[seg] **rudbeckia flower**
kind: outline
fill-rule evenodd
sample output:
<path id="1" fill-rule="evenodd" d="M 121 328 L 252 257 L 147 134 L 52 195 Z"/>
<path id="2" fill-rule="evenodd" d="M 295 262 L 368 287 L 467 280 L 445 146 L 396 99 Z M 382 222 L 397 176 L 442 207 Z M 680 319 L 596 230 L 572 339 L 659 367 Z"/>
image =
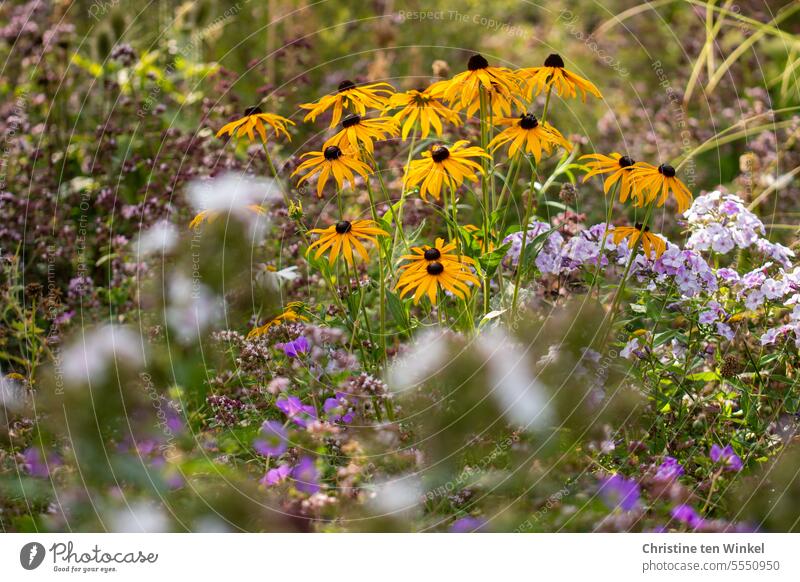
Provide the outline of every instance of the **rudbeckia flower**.
<path id="1" fill-rule="evenodd" d="M 618 182 L 620 183 L 620 201 L 625 202 L 631 194 L 637 201 L 636 206 L 643 206 L 643 195 L 640 189 L 635 188 L 632 173 L 635 161 L 628 156 L 623 156 L 615 152 L 607 156 L 598 153 L 584 155 L 579 159 L 589 159 L 594 160 L 586 164 L 590 171 L 584 177 L 583 182 L 596 175 L 610 174 L 605 178 L 603 185 L 604 192 L 607 194 L 612 187 Z"/>
<path id="2" fill-rule="evenodd" d="M 443 126 L 440 118 L 455 126 L 460 126 L 461 120 L 457 113 L 439 102 L 430 91 L 409 90 L 408 92 L 392 94 L 387 103 L 386 110 L 402 108 L 392 116 L 399 122 L 403 123 L 401 136 L 404 141 L 418 122 L 421 132 L 422 139 L 429 137 L 431 127 L 437 136 L 442 136 Z"/>
<path id="3" fill-rule="evenodd" d="M 453 260 L 449 258 L 436 260 L 425 260 L 424 253 L 421 259 L 417 258 L 399 268 L 403 271 L 396 286 L 395 290 L 401 290 L 400 297 L 404 297 L 413 291 L 414 304 L 418 304 L 420 299 L 426 294 L 434 306 L 437 302 L 437 292 L 439 288 L 450 292 L 458 298 L 465 299 L 471 295 L 471 289 L 467 283 L 479 285 L 479 281 L 466 264 L 465 257 L 460 257 L 461 260 Z M 439 247 L 425 249 L 430 258 L 437 253 L 444 256 Z"/>
<path id="4" fill-rule="evenodd" d="M 374 152 L 373 142 L 385 139 L 392 136 L 396 136 L 399 130 L 398 122 L 393 117 L 383 117 L 368 119 L 363 118 L 357 115 L 349 115 L 342 122 L 340 131 L 324 143 L 323 149 L 332 146 L 337 146 L 343 150 L 359 151 L 359 143 L 371 156 Z"/>
<path id="5" fill-rule="evenodd" d="M 362 161 L 347 153 L 336 145 L 326 146 L 323 151 L 305 153 L 301 158 L 308 158 L 299 165 L 292 175 L 309 170 L 298 182 L 298 186 L 313 176 L 319 174 L 317 182 L 317 196 L 321 199 L 323 188 L 332 174 L 338 187 L 342 188 L 345 180 L 354 188 L 354 172 L 366 179 L 371 171 L 370 167 Z"/>
<path id="6" fill-rule="evenodd" d="M 282 133 L 290 142 L 291 138 L 286 128 L 287 124 L 295 125 L 293 121 L 279 115 L 268 113 L 263 113 L 260 107 L 256 106 L 246 109 L 243 117 L 226 124 L 217 132 L 216 137 L 220 137 L 223 135 L 236 136 L 238 139 L 246 135 L 251 143 L 255 138 L 254 130 L 257 132 L 262 142 L 267 142 L 267 132 L 265 124 L 271 126 L 274 131 L 275 137 L 279 137 Z"/>
<path id="7" fill-rule="evenodd" d="M 495 150 L 505 144 L 510 142 L 508 153 L 509 157 L 513 157 L 521 148 L 523 152 L 532 153 L 538 165 L 543 150 L 549 154 L 552 148 L 560 146 L 569 151 L 572 147 L 559 131 L 548 123 L 540 123 L 535 116 L 530 113 L 526 113 L 517 118 L 500 118 L 494 122 L 499 125 L 509 125 L 509 127 L 498 134 L 488 145 L 488 149 Z"/>
<path id="8" fill-rule="evenodd" d="M 446 181 L 451 187 L 456 188 L 460 186 L 466 178 L 474 182 L 478 182 L 474 171 L 483 172 L 481 165 L 469 158 L 490 157 L 481 147 L 464 147 L 468 144 L 468 140 L 459 140 L 451 148 L 441 145 L 434 146 L 430 151 L 423 152 L 422 159 L 412 161 L 407 169 L 404 187 L 408 188 L 421 183 L 420 190 L 421 197 L 426 201 L 428 192 L 439 200 L 443 185 Z"/>
<path id="9" fill-rule="evenodd" d="M 655 258 L 659 257 L 666 251 L 666 242 L 659 236 L 650 232 L 649 226 L 642 229 L 642 224 L 636 224 L 635 227 L 628 226 L 614 227 L 612 234 L 614 244 L 618 244 L 623 240 L 628 238 L 628 245 L 632 250 L 641 236 L 643 249 L 646 257 L 650 258 L 653 251 L 655 252 Z"/>
<path id="10" fill-rule="evenodd" d="M 693 197 L 690 191 L 676 176 L 676 170 L 671 165 L 665 164 L 656 167 L 644 162 L 638 162 L 634 164 L 631 176 L 636 183 L 636 187 L 641 190 L 645 203 L 651 203 L 658 197 L 657 206 L 662 207 L 672 192 L 676 201 L 679 213 L 685 212 L 689 207 Z"/>
<path id="11" fill-rule="evenodd" d="M 494 92 L 494 101 L 508 101 L 519 88 L 519 84 L 513 72 L 508 68 L 490 66 L 487 60 L 480 54 L 475 54 L 468 60 L 468 70 L 458 74 L 451 79 L 434 83 L 428 90 L 432 95 L 441 97 L 449 106 L 458 111 L 466 108 L 469 116 L 480 107 L 480 92 L 481 88 L 488 92 Z"/>
<path id="12" fill-rule="evenodd" d="M 419 247 L 411 247 L 412 254 L 403 255 L 401 258 L 410 262 L 402 267 L 406 274 L 413 272 L 425 270 L 429 264 L 433 262 L 446 263 L 454 263 L 458 264 L 465 263 L 474 264 L 474 259 L 463 255 L 451 254 L 456 248 L 456 243 L 451 242 L 446 244 L 442 238 L 437 238 L 433 247 L 426 245 Z"/>
<path id="13" fill-rule="evenodd" d="M 486 105 L 491 111 L 493 115 L 504 116 L 508 117 L 512 115 L 512 109 L 524 110 L 525 106 L 523 102 L 516 94 L 519 89 L 510 90 L 503 85 L 494 82 L 487 88 L 483 88 L 486 95 Z M 434 83 L 427 90 L 436 97 L 440 99 L 444 97 L 444 93 L 448 88 L 450 81 L 446 80 Z M 468 117 L 472 117 L 480 108 L 480 98 L 474 100 L 466 107 L 465 114 Z"/>
<path id="14" fill-rule="evenodd" d="M 315 259 L 319 258 L 323 253 L 329 250 L 329 264 L 333 264 L 341 252 L 348 264 L 353 265 L 353 248 L 366 263 L 369 258 L 367 251 L 361 240 L 370 241 L 377 246 L 378 242 L 375 236 L 388 236 L 387 232 L 377 227 L 372 220 L 358 220 L 351 222 L 346 220 L 342 220 L 324 229 L 313 229 L 308 232 L 315 234 L 320 234 L 320 238 L 309 246 L 306 255 L 316 247 Z"/>
<path id="15" fill-rule="evenodd" d="M 527 81 L 526 93 L 529 100 L 546 90 L 552 88 L 560 96 L 566 98 L 576 98 L 578 89 L 581 93 L 584 101 L 588 92 L 598 98 L 603 98 L 595 85 L 586 79 L 566 69 L 563 59 L 557 54 L 550 54 L 544 62 L 544 66 L 520 69 L 517 73 Z"/>
<path id="16" fill-rule="evenodd" d="M 247 338 L 257 337 L 265 334 L 271 328 L 286 322 L 299 321 L 308 321 L 308 318 L 296 312 L 302 307 L 302 302 L 292 302 L 288 304 L 283 312 L 267 321 L 264 325 L 252 329 L 248 334 Z"/>
<path id="17" fill-rule="evenodd" d="M 303 109 L 310 110 L 303 121 L 314 121 L 316 117 L 333 107 L 333 114 L 329 128 L 335 127 L 341 119 L 344 110 L 348 109 L 361 116 L 365 115 L 368 108 L 381 110 L 385 108 L 388 97 L 393 94 L 394 88 L 388 83 L 375 83 L 358 86 L 351 81 L 347 80 L 340 84 L 336 93 L 332 95 L 327 95 L 315 102 L 299 105 Z"/>

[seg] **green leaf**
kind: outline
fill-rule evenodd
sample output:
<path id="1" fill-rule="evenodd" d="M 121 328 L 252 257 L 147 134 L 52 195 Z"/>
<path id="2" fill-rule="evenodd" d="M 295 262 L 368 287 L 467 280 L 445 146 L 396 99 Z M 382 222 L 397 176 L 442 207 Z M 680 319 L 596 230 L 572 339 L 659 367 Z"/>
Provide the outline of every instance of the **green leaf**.
<path id="1" fill-rule="evenodd" d="M 391 291 L 387 291 L 386 296 L 388 308 L 391 315 L 395 322 L 401 330 L 406 331 L 410 329 L 410 324 L 406 307 L 397 294 Z"/>
<path id="2" fill-rule="evenodd" d="M 491 277 L 494 273 L 510 247 L 512 243 L 507 243 L 485 254 L 477 260 L 487 276 Z"/>
<path id="3" fill-rule="evenodd" d="M 502 310 L 494 310 L 484 315 L 479 324 L 479 327 L 490 321 L 499 317 L 508 310 L 504 309 Z"/>
<path id="4" fill-rule="evenodd" d="M 695 381 L 704 381 L 704 382 L 720 380 L 720 376 L 716 372 L 712 371 L 702 372 L 688 375 L 686 380 Z"/>

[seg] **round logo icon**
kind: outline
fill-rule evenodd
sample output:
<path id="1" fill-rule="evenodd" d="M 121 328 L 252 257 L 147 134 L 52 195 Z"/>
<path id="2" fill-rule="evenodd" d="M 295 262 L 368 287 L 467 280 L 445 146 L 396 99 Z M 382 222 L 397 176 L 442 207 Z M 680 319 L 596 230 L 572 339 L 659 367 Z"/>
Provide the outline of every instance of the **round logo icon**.
<path id="1" fill-rule="evenodd" d="M 29 542 L 23 546 L 20 552 L 20 562 L 23 568 L 27 570 L 33 570 L 40 566 L 45 557 L 45 549 L 43 545 L 37 542 Z"/>

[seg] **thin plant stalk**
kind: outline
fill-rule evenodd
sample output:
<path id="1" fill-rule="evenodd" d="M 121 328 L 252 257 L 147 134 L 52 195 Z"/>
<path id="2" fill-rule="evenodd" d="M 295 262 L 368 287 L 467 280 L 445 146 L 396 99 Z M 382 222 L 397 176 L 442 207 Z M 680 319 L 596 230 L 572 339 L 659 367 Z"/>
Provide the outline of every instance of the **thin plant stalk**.
<path id="1" fill-rule="evenodd" d="M 386 302 L 385 287 L 385 276 L 383 250 L 383 245 L 378 239 L 379 280 L 379 292 L 380 296 L 379 305 L 380 333 L 381 351 L 381 361 L 385 360 L 387 351 L 386 344 L 386 327 L 385 306 Z M 369 180 L 366 180 L 368 196 L 369 196 L 371 214 L 374 222 L 378 223 L 378 217 L 373 192 Z"/>
<path id="2" fill-rule="evenodd" d="M 616 197 L 620 188 L 620 182 L 619 180 L 612 191 L 612 193 L 606 215 L 605 227 L 598 255 L 597 264 L 596 266 L 592 283 L 592 287 L 589 291 L 590 296 L 596 284 L 597 285 L 598 293 L 598 299 L 599 297 L 600 290 L 598 282 L 603 253 L 604 252 L 608 235 L 610 223 Z"/>
<path id="3" fill-rule="evenodd" d="M 522 238 L 521 248 L 518 261 L 511 306 L 511 321 L 515 321 L 517 312 L 518 296 L 522 272 L 524 269 L 524 262 L 530 221 L 535 198 L 535 181 L 537 173 L 534 166 L 532 167 L 529 191 L 529 198 L 527 202 L 523 223 Z"/>

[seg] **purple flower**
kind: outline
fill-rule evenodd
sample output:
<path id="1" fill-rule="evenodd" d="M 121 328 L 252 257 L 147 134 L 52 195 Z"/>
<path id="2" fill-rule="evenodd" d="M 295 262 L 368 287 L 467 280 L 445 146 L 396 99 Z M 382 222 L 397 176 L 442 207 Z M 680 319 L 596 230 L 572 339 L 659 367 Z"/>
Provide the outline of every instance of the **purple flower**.
<path id="1" fill-rule="evenodd" d="M 671 510 L 671 514 L 672 518 L 693 528 L 700 527 L 704 521 L 702 517 L 690 506 L 686 504 L 682 504 L 675 507 Z"/>
<path id="2" fill-rule="evenodd" d="M 266 456 L 278 456 L 284 453 L 287 449 L 287 441 L 288 439 L 286 430 L 280 422 L 270 420 L 263 422 L 260 433 L 264 438 L 256 439 L 253 443 L 254 449 L 260 454 Z"/>
<path id="3" fill-rule="evenodd" d="M 278 345 L 282 348 L 287 357 L 292 358 L 297 358 L 300 354 L 304 354 L 308 352 L 310 348 L 310 344 L 305 336 L 300 336 L 292 341 Z"/>
<path id="4" fill-rule="evenodd" d="M 674 457 L 666 456 L 659 467 L 655 476 L 655 480 L 662 482 L 668 482 L 674 480 L 684 473 L 684 469 L 683 468 Z"/>
<path id="5" fill-rule="evenodd" d="M 323 405 L 323 410 L 331 422 L 340 422 L 347 424 L 353 421 L 354 416 L 353 410 L 343 393 L 337 393 L 335 398 L 327 398 Z"/>
<path id="6" fill-rule="evenodd" d="M 291 476 L 294 481 L 294 485 L 297 490 L 305 493 L 312 494 L 316 493 L 320 490 L 319 479 L 319 473 L 314 460 L 310 457 L 306 456 L 301 458 L 297 465 L 291 470 Z"/>
<path id="7" fill-rule="evenodd" d="M 287 396 L 276 401 L 276 407 L 293 420 L 300 427 L 305 428 L 310 420 L 316 420 L 317 416 L 315 408 L 310 405 L 303 405 L 299 397 L 293 396 Z"/>
<path id="8" fill-rule="evenodd" d="M 629 511 L 637 507 L 640 499 L 640 491 L 638 483 L 634 480 L 626 478 L 618 474 L 602 479 L 599 490 L 599 494 L 604 503 L 612 510 L 620 508 L 624 511 Z"/>
<path id="9" fill-rule="evenodd" d="M 283 464 L 278 467 L 267 471 L 265 475 L 260 481 L 261 484 L 265 486 L 272 486 L 280 483 L 284 481 L 292 470 L 288 464 Z"/>
<path id="10" fill-rule="evenodd" d="M 482 532 L 486 524 L 486 520 L 481 518 L 469 517 L 464 517 L 455 521 L 451 526 L 449 531 L 452 533 L 465 533 Z"/>
<path id="11" fill-rule="evenodd" d="M 62 464 L 60 457 L 54 454 L 48 455 L 46 462 L 39 449 L 34 447 L 30 447 L 24 451 L 23 455 L 24 459 L 24 465 L 30 475 L 34 477 L 45 478 L 50 477 L 50 469 L 54 468 Z"/>
<path id="12" fill-rule="evenodd" d="M 713 444 L 709 456 L 714 463 L 723 463 L 725 470 L 737 472 L 741 470 L 743 466 L 742 459 L 737 455 L 735 453 L 731 445 L 728 445 L 723 448 L 716 444 Z"/>

